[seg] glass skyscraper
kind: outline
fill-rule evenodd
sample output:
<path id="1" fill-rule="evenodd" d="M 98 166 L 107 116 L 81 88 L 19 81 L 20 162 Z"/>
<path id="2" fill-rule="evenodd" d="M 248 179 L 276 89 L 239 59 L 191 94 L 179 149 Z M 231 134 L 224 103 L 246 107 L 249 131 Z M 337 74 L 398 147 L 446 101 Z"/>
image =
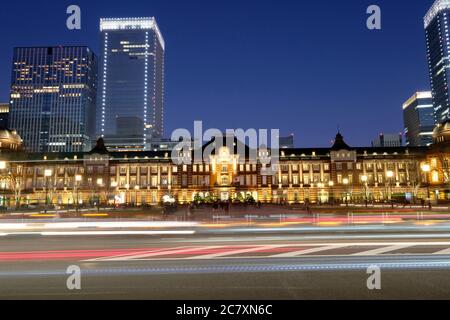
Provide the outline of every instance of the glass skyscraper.
<path id="1" fill-rule="evenodd" d="M 403 109 L 406 143 L 407 146 L 425 146 L 430 145 L 433 141 L 433 131 L 435 127 L 434 109 L 433 107 L 432 94 L 428 90 L 427 92 L 417 92 L 403 104 Z"/>
<path id="2" fill-rule="evenodd" d="M 157 24 L 155 18 L 109 18 L 100 20 L 101 42 L 101 67 L 99 72 L 100 88 L 98 95 L 98 109 L 97 134 L 105 138 L 105 142 L 110 149 L 123 150 L 148 150 L 151 146 L 151 138 L 160 138 L 163 134 L 164 126 L 164 61 L 165 43 Z"/>
<path id="3" fill-rule="evenodd" d="M 90 150 L 91 142 L 95 136 L 96 92 L 97 63 L 95 54 L 87 47 L 81 46 L 59 46 L 57 47 L 23 47 L 14 49 L 13 60 L 10 111 L 10 128 L 16 130 L 23 139 L 25 149 L 32 152 L 76 152 Z"/>
<path id="4" fill-rule="evenodd" d="M 450 102 L 449 98 L 450 94 L 449 88 L 450 68 L 450 35 L 449 31 L 450 15 L 450 0 L 437 0 L 425 16 L 424 21 L 426 33 L 427 53 L 431 83 L 435 119 L 438 123 L 450 118 Z"/>

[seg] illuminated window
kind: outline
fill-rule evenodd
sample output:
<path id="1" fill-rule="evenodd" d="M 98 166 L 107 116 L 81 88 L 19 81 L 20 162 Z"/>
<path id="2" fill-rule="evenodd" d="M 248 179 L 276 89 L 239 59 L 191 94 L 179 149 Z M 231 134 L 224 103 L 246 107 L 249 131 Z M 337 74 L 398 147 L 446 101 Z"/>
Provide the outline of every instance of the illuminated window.
<path id="1" fill-rule="evenodd" d="M 437 166 L 437 160 L 438 159 L 435 158 L 431 159 L 431 166 L 434 168 L 438 167 Z"/>
<path id="2" fill-rule="evenodd" d="M 265 176 L 262 176 L 262 185 L 267 185 L 267 176 L 263 175 Z"/>
<path id="3" fill-rule="evenodd" d="M 223 176 L 221 179 L 222 181 L 222 185 L 228 185 L 229 183 L 228 177 L 227 176 Z"/>
<path id="4" fill-rule="evenodd" d="M 439 182 L 439 175 L 437 171 L 434 171 L 432 174 L 432 182 L 437 183 L 435 182 Z"/>

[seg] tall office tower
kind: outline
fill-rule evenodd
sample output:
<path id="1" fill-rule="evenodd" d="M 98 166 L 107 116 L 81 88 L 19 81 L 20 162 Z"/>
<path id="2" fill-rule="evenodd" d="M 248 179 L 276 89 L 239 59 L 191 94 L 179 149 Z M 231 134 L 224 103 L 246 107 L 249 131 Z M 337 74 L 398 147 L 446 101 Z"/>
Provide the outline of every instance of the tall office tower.
<path id="1" fill-rule="evenodd" d="M 403 113 L 405 130 L 406 144 L 408 146 L 426 146 L 432 144 L 433 140 L 433 131 L 436 125 L 434 115 L 434 111 L 431 92 L 427 91 L 428 92 L 417 92 L 403 104 Z"/>
<path id="2" fill-rule="evenodd" d="M 161 138 L 163 134 L 164 106 L 164 63 L 165 43 L 157 24 L 155 18 L 109 18 L 100 20 L 101 41 L 102 47 L 101 51 L 100 86 L 98 97 L 98 109 L 97 134 L 104 137 L 108 148 L 114 150 L 147 150 L 151 148 L 151 138 Z"/>
<path id="3" fill-rule="evenodd" d="M 291 149 L 295 148 L 294 143 L 294 134 L 292 134 L 286 137 L 280 137 L 279 140 L 279 145 L 280 149 Z"/>
<path id="4" fill-rule="evenodd" d="M 372 141 L 372 147 L 379 148 L 400 147 L 403 145 L 403 141 L 402 134 L 387 134 L 381 133 L 377 138 Z"/>
<path id="5" fill-rule="evenodd" d="M 56 47 L 35 47 L 15 48 L 13 60 L 10 111 L 10 128 L 16 130 L 23 139 L 25 149 L 32 152 L 76 152 L 89 150 L 95 133 L 95 120 L 97 63 L 95 54 L 88 48 L 83 46 L 60 46 Z"/>
<path id="6" fill-rule="evenodd" d="M 450 94 L 449 86 L 450 70 L 450 35 L 449 31 L 450 15 L 450 0 L 437 0 L 433 5 L 424 18 L 424 23 L 426 32 L 427 52 L 434 110 L 435 118 L 436 122 L 440 123 L 450 118 L 450 102 L 449 98 Z"/>
<path id="7" fill-rule="evenodd" d="M 7 129 L 9 126 L 9 103 L 0 103 L 0 129 Z"/>

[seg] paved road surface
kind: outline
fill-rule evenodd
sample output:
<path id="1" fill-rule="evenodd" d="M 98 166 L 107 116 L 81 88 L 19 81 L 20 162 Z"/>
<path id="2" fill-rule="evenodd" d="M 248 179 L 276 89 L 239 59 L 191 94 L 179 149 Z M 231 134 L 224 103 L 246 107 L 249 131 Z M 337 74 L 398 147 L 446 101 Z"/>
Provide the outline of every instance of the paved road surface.
<path id="1" fill-rule="evenodd" d="M 48 237 L 39 236 L 5 237 L 1 239 L 0 260 L 0 298 L 7 299 L 222 299 L 432 299 L 450 299 L 450 239 L 447 233 L 411 234 L 405 232 L 396 234 L 380 232 L 365 240 L 365 234 L 323 234 L 319 237 L 315 236 L 272 234 L 268 236 L 245 234 L 230 236 L 214 236 L 198 235 L 179 237 L 94 236 Z M 74 264 L 81 268 L 82 291 L 69 291 L 66 286 L 66 268 Z M 382 291 L 367 290 L 367 266 L 378 265 L 382 271 Z"/>

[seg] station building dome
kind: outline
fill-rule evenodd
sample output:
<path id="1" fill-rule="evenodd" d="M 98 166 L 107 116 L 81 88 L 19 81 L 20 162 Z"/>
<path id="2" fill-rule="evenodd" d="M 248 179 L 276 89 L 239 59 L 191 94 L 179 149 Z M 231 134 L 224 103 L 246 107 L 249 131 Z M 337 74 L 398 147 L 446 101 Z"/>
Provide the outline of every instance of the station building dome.
<path id="1" fill-rule="evenodd" d="M 433 143 L 436 144 L 450 144 L 450 119 L 446 121 L 437 125 L 434 130 L 433 133 Z"/>
<path id="2" fill-rule="evenodd" d="M 22 147 L 23 142 L 22 139 L 16 131 L 2 128 L 0 130 L 0 150 L 4 150 L 15 151 L 20 150 Z"/>

